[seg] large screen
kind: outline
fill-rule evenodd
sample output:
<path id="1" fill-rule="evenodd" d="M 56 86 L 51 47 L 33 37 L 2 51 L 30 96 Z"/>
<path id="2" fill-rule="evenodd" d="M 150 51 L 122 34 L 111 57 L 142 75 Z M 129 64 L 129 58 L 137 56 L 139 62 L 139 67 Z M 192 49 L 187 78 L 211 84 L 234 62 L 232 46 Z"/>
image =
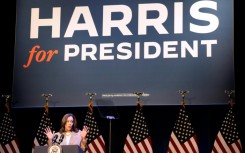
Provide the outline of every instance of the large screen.
<path id="1" fill-rule="evenodd" d="M 87 106 L 91 93 L 95 93 L 93 99 L 118 106 L 129 105 L 135 105 L 138 97 L 144 105 L 179 105 L 183 96 L 180 91 L 187 91 L 185 95 L 186 104 L 199 105 L 222 104 L 227 103 L 227 96 L 224 91 L 234 89 L 235 82 L 234 73 L 234 35 L 233 0 L 216 1 L 210 0 L 190 0 L 186 1 L 152 0 L 135 1 L 129 0 L 115 0 L 111 1 L 101 0 L 84 1 L 80 0 L 59 0 L 55 1 L 45 0 L 17 0 L 16 38 L 15 45 L 13 92 L 13 103 L 15 107 L 36 107 L 43 106 L 46 97 L 41 95 L 52 95 L 49 99 L 49 105 L 58 107 L 67 106 Z M 143 93 L 140 97 L 136 93 Z"/>

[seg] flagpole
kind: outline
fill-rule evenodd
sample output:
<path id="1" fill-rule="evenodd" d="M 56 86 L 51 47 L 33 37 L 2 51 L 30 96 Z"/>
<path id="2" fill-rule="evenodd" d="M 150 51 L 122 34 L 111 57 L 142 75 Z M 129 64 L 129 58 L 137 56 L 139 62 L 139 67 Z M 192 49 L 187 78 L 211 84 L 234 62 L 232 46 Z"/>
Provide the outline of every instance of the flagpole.
<path id="1" fill-rule="evenodd" d="M 95 117 L 93 113 L 93 98 L 91 98 L 97 94 L 95 93 L 86 93 L 87 96 L 89 96 L 89 100 L 88 109 L 84 122 L 84 125 L 88 126 L 90 128 L 90 132 L 87 135 L 87 150 L 93 150 L 95 148 L 99 148 L 100 151 L 98 152 L 105 153 L 106 153 L 106 147 L 105 142 L 100 132 L 99 133 L 99 128 L 95 119 Z"/>
<path id="2" fill-rule="evenodd" d="M 116 119 L 115 116 L 109 115 L 111 116 L 106 116 L 106 119 L 109 119 L 109 152 L 107 153 L 111 153 L 111 142 L 112 128 L 112 119 Z M 96 93 L 86 93 L 87 97 L 88 95 L 91 103 L 93 101 L 92 97 L 96 95 Z"/>
<path id="3" fill-rule="evenodd" d="M 134 150 L 137 152 L 137 148 L 140 146 L 144 146 L 142 147 L 141 147 L 140 152 L 142 152 L 153 153 L 152 142 L 151 136 L 149 132 L 149 131 L 144 114 L 143 113 L 143 108 L 142 110 L 143 105 L 141 104 L 140 99 L 143 93 L 144 92 L 136 92 L 133 94 L 137 95 L 137 105 L 136 112 L 135 112 L 133 120 L 130 131 L 129 132 L 126 137 L 126 140 L 124 145 L 123 152 L 127 153 L 130 152 L 130 153 Z M 130 151 L 131 149 L 132 151 Z"/>

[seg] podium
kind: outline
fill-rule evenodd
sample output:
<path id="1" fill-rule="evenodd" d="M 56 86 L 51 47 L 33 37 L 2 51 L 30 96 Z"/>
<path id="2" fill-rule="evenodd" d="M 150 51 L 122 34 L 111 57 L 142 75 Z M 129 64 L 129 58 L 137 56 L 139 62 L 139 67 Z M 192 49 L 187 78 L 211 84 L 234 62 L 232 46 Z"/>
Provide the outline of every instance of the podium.
<path id="1" fill-rule="evenodd" d="M 79 147 L 81 146 L 75 145 L 63 145 L 61 146 L 62 148 L 62 153 L 86 153 Z M 35 146 L 34 151 L 34 153 L 48 153 L 48 146 Z"/>

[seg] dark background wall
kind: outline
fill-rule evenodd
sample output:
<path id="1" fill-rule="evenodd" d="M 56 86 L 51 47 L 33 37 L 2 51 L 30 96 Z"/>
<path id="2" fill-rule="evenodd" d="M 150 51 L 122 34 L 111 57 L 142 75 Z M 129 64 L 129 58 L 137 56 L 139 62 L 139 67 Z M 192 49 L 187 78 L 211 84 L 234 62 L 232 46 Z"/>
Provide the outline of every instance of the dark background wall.
<path id="1" fill-rule="evenodd" d="M 3 7 L 8 11 L 1 9 L 1 39 L 0 62 L 0 94 L 3 95 L 12 93 L 12 84 L 14 53 L 15 31 L 15 6 L 12 1 L 6 1 Z M 213 143 L 227 109 L 227 105 L 213 105 L 193 106 L 187 105 L 187 110 L 197 134 L 199 143 L 200 153 L 207 153 L 211 151 Z M 144 106 L 144 112 L 149 126 L 150 134 L 152 135 L 153 147 L 155 153 L 166 152 L 171 131 L 179 110 L 180 106 Z M 44 108 L 16 108 L 12 110 L 15 126 L 16 124 L 17 134 L 20 144 L 21 153 L 31 153 L 31 149 L 37 128 L 44 110 Z M 136 108 L 132 106 L 125 106 L 116 108 L 121 118 L 112 121 L 112 145 L 111 147 L 112 153 L 117 153 L 122 151 L 126 136 L 131 126 L 132 121 Z M 236 95 L 236 101 L 235 110 L 242 143 L 244 144 L 245 138 L 244 117 L 242 117 L 244 107 L 243 80 L 242 74 L 244 69 L 242 63 L 242 50 L 239 44 L 240 41 L 236 39 L 235 44 L 235 71 L 236 85 L 235 89 Z M 68 107 L 64 108 L 50 108 L 51 119 L 54 124 L 55 130 L 59 130 L 61 117 L 67 112 L 71 112 L 77 115 L 79 127 L 82 127 L 87 109 L 86 107 Z M 103 136 L 107 145 L 107 149 L 108 151 L 109 137 L 109 120 L 102 118 L 101 117 L 96 106 L 94 112 Z M 1 97 L 0 113 L 1 117 L 4 111 L 4 101 Z M 236 27 L 235 34 L 235 38 L 242 38 L 241 32 Z"/>

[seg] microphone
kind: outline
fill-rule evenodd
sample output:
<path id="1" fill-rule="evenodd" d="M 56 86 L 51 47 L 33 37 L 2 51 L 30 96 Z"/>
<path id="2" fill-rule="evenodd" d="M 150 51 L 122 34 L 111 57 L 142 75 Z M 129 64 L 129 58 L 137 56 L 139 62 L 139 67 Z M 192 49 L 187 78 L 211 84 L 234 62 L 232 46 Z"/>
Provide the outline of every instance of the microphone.
<path id="1" fill-rule="evenodd" d="M 56 143 L 58 141 L 56 141 L 58 137 L 57 133 L 53 138 L 52 140 L 52 144 Z"/>
<path id="2" fill-rule="evenodd" d="M 59 139 L 58 144 L 59 144 L 63 141 L 64 137 L 64 133 L 63 135 L 62 133 Z"/>

